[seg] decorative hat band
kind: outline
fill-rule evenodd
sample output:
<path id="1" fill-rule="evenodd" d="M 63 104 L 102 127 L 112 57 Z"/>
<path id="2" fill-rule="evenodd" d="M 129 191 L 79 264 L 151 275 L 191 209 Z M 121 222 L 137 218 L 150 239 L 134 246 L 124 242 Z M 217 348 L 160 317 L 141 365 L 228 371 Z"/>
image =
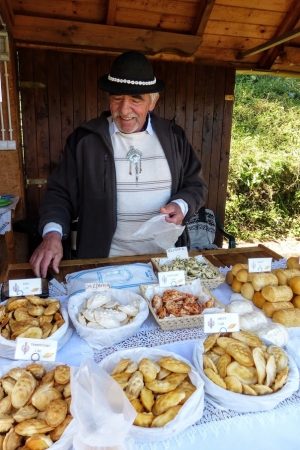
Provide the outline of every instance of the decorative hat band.
<path id="1" fill-rule="evenodd" d="M 154 77 L 155 78 L 151 81 L 136 81 L 124 79 L 121 79 L 113 77 L 110 75 L 108 75 L 108 80 L 119 83 L 124 83 L 138 85 L 154 85 L 156 82 L 156 78 Z"/>

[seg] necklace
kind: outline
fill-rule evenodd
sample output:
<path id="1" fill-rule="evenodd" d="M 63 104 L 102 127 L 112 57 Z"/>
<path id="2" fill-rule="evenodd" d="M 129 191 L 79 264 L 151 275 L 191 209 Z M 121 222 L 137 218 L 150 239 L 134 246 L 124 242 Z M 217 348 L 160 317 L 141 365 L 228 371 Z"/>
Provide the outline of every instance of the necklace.
<path id="1" fill-rule="evenodd" d="M 136 149 L 132 146 L 130 146 L 130 150 L 128 151 L 126 156 L 129 161 L 129 174 L 132 175 L 132 163 L 135 167 L 135 171 L 136 183 L 138 183 L 138 174 L 142 172 L 141 162 L 142 154 L 138 149 Z"/>

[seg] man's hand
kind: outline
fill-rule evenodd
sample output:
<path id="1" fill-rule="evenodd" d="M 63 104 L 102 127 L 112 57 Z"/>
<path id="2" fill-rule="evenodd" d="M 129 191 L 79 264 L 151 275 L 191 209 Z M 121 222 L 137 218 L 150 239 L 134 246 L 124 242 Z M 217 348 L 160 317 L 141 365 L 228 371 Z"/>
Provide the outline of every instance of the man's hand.
<path id="1" fill-rule="evenodd" d="M 176 225 L 181 225 L 184 218 L 184 216 L 182 213 L 180 206 L 176 203 L 171 202 L 165 206 L 160 208 L 160 212 L 163 214 L 167 214 L 169 216 L 164 219 L 168 222 L 173 223 Z"/>
<path id="2" fill-rule="evenodd" d="M 62 258 L 63 254 L 63 250 L 60 233 L 54 231 L 46 234 L 43 239 L 42 243 L 36 248 L 29 261 L 33 270 L 34 274 L 38 277 L 45 278 L 47 273 L 48 268 L 52 260 L 52 267 L 55 273 L 59 273 L 59 264 Z"/>

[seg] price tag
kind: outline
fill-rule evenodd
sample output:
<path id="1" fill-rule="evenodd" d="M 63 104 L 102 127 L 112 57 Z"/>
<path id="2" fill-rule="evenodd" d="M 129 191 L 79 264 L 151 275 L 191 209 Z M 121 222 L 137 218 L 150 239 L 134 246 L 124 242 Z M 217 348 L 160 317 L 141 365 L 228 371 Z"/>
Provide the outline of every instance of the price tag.
<path id="1" fill-rule="evenodd" d="M 13 280 L 9 280 L 8 285 L 9 283 L 9 296 L 11 297 L 15 296 L 32 295 L 38 295 L 42 293 L 42 279 L 40 278 L 35 278 L 31 279 L 25 279 Z"/>
<path id="2" fill-rule="evenodd" d="M 173 260 L 178 257 L 183 259 L 187 259 L 189 257 L 187 247 L 175 247 L 167 250 L 167 256 L 168 260 Z"/>
<path id="3" fill-rule="evenodd" d="M 248 261 L 248 272 L 250 273 L 259 272 L 257 273 L 264 272 L 270 272 L 271 270 L 272 258 L 249 258 Z"/>
<path id="4" fill-rule="evenodd" d="M 108 283 L 85 283 L 85 291 L 88 292 L 93 292 L 108 291 L 110 288 L 110 284 Z"/>
<path id="5" fill-rule="evenodd" d="M 158 272 L 159 286 L 162 287 L 174 287 L 182 285 L 186 284 L 185 283 L 185 273 L 182 269 L 181 270 L 177 271 Z"/>
<path id="6" fill-rule="evenodd" d="M 15 359 L 38 361 L 56 361 L 57 345 L 57 341 L 51 340 L 40 339 L 28 338 L 22 338 L 18 337 L 16 341 Z"/>
<path id="7" fill-rule="evenodd" d="M 240 327 L 239 322 L 239 314 L 235 313 L 218 313 L 214 314 L 203 314 L 204 324 L 204 333 L 209 333 L 230 332 L 239 331 Z"/>

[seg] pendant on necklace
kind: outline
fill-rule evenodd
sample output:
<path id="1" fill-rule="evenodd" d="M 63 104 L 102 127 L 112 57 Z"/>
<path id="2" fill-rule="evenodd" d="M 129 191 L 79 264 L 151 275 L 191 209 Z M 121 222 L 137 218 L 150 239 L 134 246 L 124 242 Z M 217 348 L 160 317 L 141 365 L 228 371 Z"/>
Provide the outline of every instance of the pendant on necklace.
<path id="1" fill-rule="evenodd" d="M 128 152 L 126 156 L 129 161 L 129 174 L 132 175 L 132 163 L 134 166 L 135 173 L 136 179 L 136 184 L 138 181 L 138 174 L 142 172 L 141 164 L 142 152 L 141 152 L 137 149 L 136 149 L 132 146 L 130 146 L 130 150 Z"/>

